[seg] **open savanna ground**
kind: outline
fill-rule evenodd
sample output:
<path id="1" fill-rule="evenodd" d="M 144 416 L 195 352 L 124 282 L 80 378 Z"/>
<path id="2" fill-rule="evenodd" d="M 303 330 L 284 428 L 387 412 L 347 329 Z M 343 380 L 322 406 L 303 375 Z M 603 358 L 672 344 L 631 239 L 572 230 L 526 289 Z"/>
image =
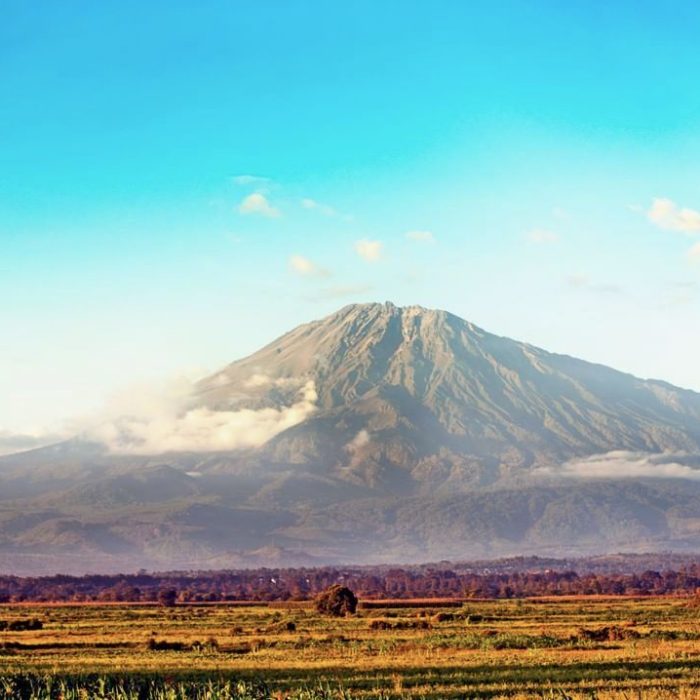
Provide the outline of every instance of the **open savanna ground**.
<path id="1" fill-rule="evenodd" d="M 456 607 L 384 603 L 381 607 L 361 605 L 356 615 L 344 618 L 321 617 L 310 605 L 234 606 L 179 606 L 172 608 L 143 605 L 0 605 L 0 698 L 171 698 L 273 698 L 387 697 L 658 698 L 700 698 L 700 612 L 684 598 L 571 598 L 559 600 L 470 601 Z"/>

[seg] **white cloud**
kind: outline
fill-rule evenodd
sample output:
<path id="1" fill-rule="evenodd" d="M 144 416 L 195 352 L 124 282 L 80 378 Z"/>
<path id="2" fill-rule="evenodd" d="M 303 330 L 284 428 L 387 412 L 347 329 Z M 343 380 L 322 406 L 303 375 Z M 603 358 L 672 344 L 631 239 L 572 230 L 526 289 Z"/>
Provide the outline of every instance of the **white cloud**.
<path id="1" fill-rule="evenodd" d="M 327 216 L 332 217 L 337 215 L 337 211 L 332 207 L 310 198 L 303 198 L 300 203 L 304 209 L 317 211 Z"/>
<path id="2" fill-rule="evenodd" d="M 351 441 L 346 444 L 344 449 L 349 453 L 353 454 L 365 446 L 370 443 L 370 433 L 365 429 L 361 429 L 355 436 Z"/>
<path id="3" fill-rule="evenodd" d="M 551 244 L 559 241 L 559 237 L 557 233 L 544 229 L 534 229 L 526 233 L 526 238 L 530 243 L 537 244 Z"/>
<path id="4" fill-rule="evenodd" d="M 299 255 L 292 255 L 289 259 L 289 266 L 294 272 L 302 276 L 325 277 L 329 276 L 329 271 L 321 267 L 306 257 Z"/>
<path id="5" fill-rule="evenodd" d="M 675 308 L 684 306 L 691 304 L 700 299 L 700 282 L 678 282 L 670 285 L 664 291 L 665 299 L 659 304 L 659 308 L 664 309 Z M 700 245 L 698 252 L 700 256 Z"/>
<path id="6" fill-rule="evenodd" d="M 669 199 L 665 198 L 655 198 L 647 214 L 648 219 L 660 228 L 665 230 L 676 231 L 691 235 L 700 234 L 700 212 L 687 208 L 681 208 L 676 203 Z"/>
<path id="7" fill-rule="evenodd" d="M 247 215 L 256 214 L 271 218 L 276 218 L 280 216 L 280 211 L 271 204 L 265 195 L 259 192 L 255 192 L 244 198 L 238 207 L 239 214 Z"/>
<path id="8" fill-rule="evenodd" d="M 696 243 L 688 252 L 688 258 L 694 263 L 700 263 L 700 243 Z"/>
<path id="9" fill-rule="evenodd" d="M 383 251 L 383 244 L 379 241 L 373 241 L 366 239 L 357 240 L 354 247 L 357 254 L 368 262 L 376 262 L 381 259 Z"/>
<path id="10" fill-rule="evenodd" d="M 680 454 L 655 454 L 624 451 L 614 451 L 607 453 L 570 461 L 558 467 L 544 467 L 534 470 L 536 474 L 547 476 L 561 476 L 570 478 L 595 480 L 600 479 L 659 478 L 677 478 L 695 480 L 700 480 L 700 470 L 697 457 Z M 697 467 L 691 466 L 683 462 L 693 462 Z"/>
<path id="11" fill-rule="evenodd" d="M 415 231 L 410 231 L 405 234 L 406 238 L 407 238 L 416 242 L 431 243 L 429 244 L 435 243 L 435 239 L 433 233 L 429 231 L 413 230 Z"/>
<path id="12" fill-rule="evenodd" d="M 263 185 L 270 182 L 269 178 L 247 174 L 238 175 L 231 178 L 232 182 L 237 185 L 243 186 L 254 185 Z"/>
<path id="13" fill-rule="evenodd" d="M 268 387 L 272 386 L 279 387 L 299 387 L 300 383 L 298 379 L 291 377 L 274 378 L 262 373 L 257 373 L 252 375 L 249 379 L 244 382 L 244 387 L 249 388 Z"/>
<path id="14" fill-rule="evenodd" d="M 371 438 L 370 434 L 366 429 L 362 429 L 356 434 L 354 438 L 343 447 L 350 457 L 350 461 L 348 467 L 351 469 L 361 463 L 363 459 L 367 456 L 367 451 L 362 449 L 370 444 Z"/>
<path id="15" fill-rule="evenodd" d="M 583 288 L 587 287 L 590 283 L 589 278 L 585 275 L 576 273 L 578 274 L 572 274 L 567 277 L 567 283 L 571 286 L 577 288 Z"/>
<path id="16" fill-rule="evenodd" d="M 247 380 L 245 381 L 244 386 L 250 388 L 254 388 L 258 387 L 269 386 L 273 383 L 273 379 L 267 375 L 258 373 L 253 375 Z"/>
<path id="17" fill-rule="evenodd" d="M 191 393 L 186 397 L 159 397 L 138 414 L 132 412 L 102 423 L 88 432 L 88 437 L 106 445 L 112 452 L 126 454 L 160 454 L 170 452 L 201 452 L 228 451 L 260 446 L 279 433 L 304 421 L 316 411 L 317 396 L 314 381 L 309 381 L 300 389 L 298 401 L 290 405 L 272 408 L 219 411 L 203 407 L 191 406 Z"/>

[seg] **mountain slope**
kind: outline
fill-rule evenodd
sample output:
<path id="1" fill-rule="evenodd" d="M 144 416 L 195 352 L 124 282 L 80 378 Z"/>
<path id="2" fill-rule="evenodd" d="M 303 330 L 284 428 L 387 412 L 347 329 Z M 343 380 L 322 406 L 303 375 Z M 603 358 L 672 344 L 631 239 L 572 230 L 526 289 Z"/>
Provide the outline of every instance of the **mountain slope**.
<path id="1" fill-rule="evenodd" d="M 115 421 L 107 433 L 120 439 L 102 444 L 86 437 L 0 459 L 0 569 L 23 571 L 199 567 L 346 561 L 403 561 L 529 553 L 559 554 L 700 547 L 700 395 L 493 335 L 446 312 L 386 304 L 351 305 L 324 319 L 300 326 L 253 354 L 200 381 L 185 404 L 153 420 L 159 441 L 145 440 L 154 426 L 144 418 Z M 156 443 L 169 447 L 157 454 Z"/>
<path id="2" fill-rule="evenodd" d="M 413 307 L 401 308 L 388 304 L 351 305 L 323 320 L 301 326 L 251 356 L 234 363 L 199 384 L 199 397 L 205 404 L 220 410 L 278 405 L 292 400 L 299 381 L 313 379 L 318 397 L 318 413 L 275 438 L 252 460 L 257 464 L 303 464 L 372 485 L 391 475 L 394 486 L 407 480 L 414 486 L 428 480 L 432 490 L 442 481 L 483 484 L 523 469 L 558 463 L 571 458 L 614 450 L 649 451 L 697 451 L 700 447 L 700 395 L 656 381 L 644 381 L 629 375 L 493 335 L 449 313 Z"/>

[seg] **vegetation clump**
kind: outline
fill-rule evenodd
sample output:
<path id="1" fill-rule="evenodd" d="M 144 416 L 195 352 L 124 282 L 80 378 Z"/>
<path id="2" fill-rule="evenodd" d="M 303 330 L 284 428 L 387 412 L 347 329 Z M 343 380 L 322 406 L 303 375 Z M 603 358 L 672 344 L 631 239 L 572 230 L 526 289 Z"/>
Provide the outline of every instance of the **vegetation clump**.
<path id="1" fill-rule="evenodd" d="M 444 622 L 454 621 L 455 617 L 453 614 L 444 612 L 437 612 L 431 619 L 431 621 L 436 624 Z"/>
<path id="2" fill-rule="evenodd" d="M 5 620 L 0 620 L 0 631 L 16 632 L 21 631 L 34 631 L 43 629 L 43 622 L 36 618 L 29 618 L 31 619 Z"/>
<path id="3" fill-rule="evenodd" d="M 579 628 L 577 637 L 584 640 L 601 642 L 606 641 L 619 641 L 629 639 L 638 639 L 641 635 L 636 630 L 616 625 L 593 629 Z"/>
<path id="4" fill-rule="evenodd" d="M 174 607 L 177 602 L 177 591 L 174 589 L 164 589 L 159 591 L 158 596 L 158 602 L 164 607 Z"/>
<path id="5" fill-rule="evenodd" d="M 334 584 L 329 587 L 318 596 L 315 602 L 317 611 L 321 614 L 338 617 L 344 616 L 355 613 L 357 608 L 358 600 L 352 590 L 345 586 L 338 584 Z"/>
<path id="6" fill-rule="evenodd" d="M 158 640 L 153 637 L 150 637 L 147 643 L 148 650 L 153 651 L 183 651 L 188 648 L 183 642 L 172 642 L 165 640 Z"/>
<path id="7" fill-rule="evenodd" d="M 268 626 L 267 631 L 271 633 L 295 632 L 297 628 L 295 621 L 288 621 L 280 620 L 282 621 L 277 621 Z"/>
<path id="8" fill-rule="evenodd" d="M 394 621 L 386 619 L 377 618 L 372 620 L 369 625 L 369 630 L 396 630 L 419 629 L 431 629 L 431 625 L 429 621 L 424 619 L 412 620 L 400 620 Z"/>

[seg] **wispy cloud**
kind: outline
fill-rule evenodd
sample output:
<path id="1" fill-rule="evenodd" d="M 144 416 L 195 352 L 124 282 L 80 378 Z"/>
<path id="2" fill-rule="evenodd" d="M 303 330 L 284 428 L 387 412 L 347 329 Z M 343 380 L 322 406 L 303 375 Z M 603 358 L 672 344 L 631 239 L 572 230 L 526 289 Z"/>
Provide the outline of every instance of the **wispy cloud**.
<path id="1" fill-rule="evenodd" d="M 435 242 L 435 237 L 431 231 L 421 230 L 414 230 L 406 232 L 405 237 L 411 240 L 416 242 L 434 244 Z"/>
<path id="2" fill-rule="evenodd" d="M 363 460 L 363 452 L 366 452 L 365 448 L 371 443 L 371 435 L 366 429 L 362 429 L 343 447 L 350 457 L 349 469 L 355 466 Z"/>
<path id="3" fill-rule="evenodd" d="M 382 258 L 383 252 L 383 243 L 375 240 L 361 239 L 356 242 L 354 247 L 357 254 L 366 261 L 373 263 L 378 261 Z"/>
<path id="4" fill-rule="evenodd" d="M 700 480 L 700 461 L 697 456 L 682 454 L 655 454 L 624 451 L 614 451 L 567 462 L 559 466 L 539 468 L 533 473 L 544 476 L 555 476 L 587 480 L 647 478 L 674 478 Z"/>
<path id="5" fill-rule="evenodd" d="M 366 429 L 362 429 L 355 435 L 353 439 L 346 444 L 344 448 L 347 452 L 354 453 L 369 444 L 371 438 L 370 434 Z"/>
<path id="6" fill-rule="evenodd" d="M 303 198 L 301 201 L 301 205 L 304 209 L 316 211 L 328 217 L 335 217 L 338 213 L 334 208 L 329 205 L 322 203 L 310 198 Z"/>
<path id="7" fill-rule="evenodd" d="M 244 198 L 237 208 L 240 214 L 247 215 L 259 215 L 270 218 L 279 218 L 281 214 L 279 210 L 271 204 L 265 195 L 259 192 L 255 192 Z"/>
<path id="8" fill-rule="evenodd" d="M 559 240 L 559 235 L 550 230 L 538 228 L 528 231 L 525 235 L 526 240 L 533 244 L 542 245 L 557 243 Z"/>
<path id="9" fill-rule="evenodd" d="M 292 255 L 289 259 L 289 266 L 292 271 L 301 276 L 316 277 L 326 277 L 330 276 L 330 272 L 326 269 L 318 265 L 306 257 L 299 255 Z"/>
<path id="10" fill-rule="evenodd" d="M 274 378 L 266 374 L 259 373 L 255 373 L 248 378 L 244 383 L 245 388 L 274 387 L 298 387 L 299 383 L 298 379 L 291 377 L 286 377 Z"/>
<path id="11" fill-rule="evenodd" d="M 696 243 L 688 252 L 688 257 L 690 261 L 696 264 L 700 264 L 700 243 Z"/>
<path id="12" fill-rule="evenodd" d="M 700 212 L 689 208 L 685 208 L 681 207 L 671 200 L 667 198 L 655 198 L 650 208 L 647 212 L 647 216 L 649 220 L 661 229 L 680 232 L 690 235 L 700 234 Z"/>
<path id="13" fill-rule="evenodd" d="M 664 309 L 671 309 L 686 306 L 700 300 L 700 283 L 696 282 L 678 282 L 670 285 L 664 292 L 665 299 L 659 304 L 659 308 Z"/>
<path id="14" fill-rule="evenodd" d="M 272 181 L 268 178 L 254 175 L 246 174 L 234 176 L 230 180 L 235 184 L 241 186 L 262 185 L 270 183 Z"/>
<path id="15" fill-rule="evenodd" d="M 617 295 L 622 294 L 624 291 L 622 287 L 616 284 L 594 282 L 585 275 L 581 274 L 572 274 L 567 277 L 566 281 L 569 286 L 578 289 L 590 291 L 595 293 Z"/>

